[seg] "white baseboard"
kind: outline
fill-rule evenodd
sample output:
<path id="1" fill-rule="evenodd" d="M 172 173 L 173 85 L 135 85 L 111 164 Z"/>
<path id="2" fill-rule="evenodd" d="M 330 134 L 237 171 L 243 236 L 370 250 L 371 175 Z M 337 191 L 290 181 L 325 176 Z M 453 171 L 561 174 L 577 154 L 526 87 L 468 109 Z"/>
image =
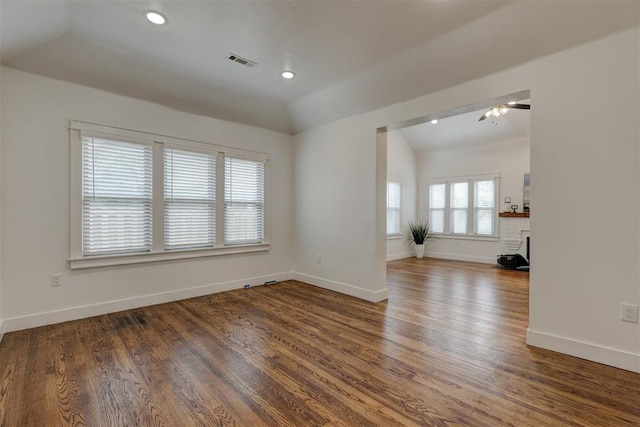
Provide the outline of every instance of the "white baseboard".
<path id="1" fill-rule="evenodd" d="M 591 361 L 619 368 L 638 373 L 640 373 L 640 354 L 635 354 L 590 343 L 533 330 L 527 329 L 526 341 L 528 345 L 539 347 Z"/>
<path id="2" fill-rule="evenodd" d="M 0 342 L 1 344 L 4 335 L 3 322 L 2 318 L 1 320 L 0 318 Z"/>
<path id="3" fill-rule="evenodd" d="M 459 261 L 492 264 L 496 264 L 496 257 L 486 257 L 466 255 L 448 253 L 440 252 L 429 251 L 425 251 L 424 257 L 426 257 L 443 259 Z"/>
<path id="4" fill-rule="evenodd" d="M 254 286 L 263 285 L 265 281 L 275 280 L 280 281 L 293 279 L 293 272 L 287 272 L 206 285 L 197 287 L 159 293 L 89 305 L 73 307 L 65 309 L 39 313 L 23 316 L 4 319 L 0 334 L 4 333 L 85 318 L 132 309 L 175 301 L 243 288 L 247 284 Z"/>
<path id="5" fill-rule="evenodd" d="M 310 284 L 325 289 L 337 292 L 376 303 L 388 299 L 388 288 L 378 291 L 373 291 L 356 286 L 329 280 L 301 273 L 294 273 L 294 280 Z"/>
<path id="6" fill-rule="evenodd" d="M 389 261 L 397 260 L 402 259 L 411 258 L 415 256 L 415 252 L 402 252 L 404 253 L 388 254 L 387 255 L 386 260 Z"/>

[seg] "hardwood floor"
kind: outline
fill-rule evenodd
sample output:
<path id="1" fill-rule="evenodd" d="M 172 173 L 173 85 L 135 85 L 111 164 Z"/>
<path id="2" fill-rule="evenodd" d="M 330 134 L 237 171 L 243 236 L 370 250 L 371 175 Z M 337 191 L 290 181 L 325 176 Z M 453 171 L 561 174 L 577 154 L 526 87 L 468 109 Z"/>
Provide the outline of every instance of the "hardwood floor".
<path id="1" fill-rule="evenodd" d="M 207 425 L 276 426 L 339 425 L 346 426 L 443 425 L 494 426 L 559 426 L 567 425 L 640 426 L 640 375 L 525 345 L 528 310 L 528 273 L 499 270 L 487 265 L 427 259 L 408 259 L 388 263 L 389 300 L 376 305 L 293 281 L 236 291 L 7 334 L 0 346 L 0 426 L 47 426 L 68 425 L 107 426 L 203 426 Z"/>

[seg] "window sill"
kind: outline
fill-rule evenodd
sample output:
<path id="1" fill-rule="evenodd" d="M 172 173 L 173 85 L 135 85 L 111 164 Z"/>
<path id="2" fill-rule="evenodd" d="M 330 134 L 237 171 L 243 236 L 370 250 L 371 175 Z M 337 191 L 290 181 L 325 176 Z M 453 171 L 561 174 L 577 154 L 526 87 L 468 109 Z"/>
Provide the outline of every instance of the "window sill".
<path id="1" fill-rule="evenodd" d="M 269 242 L 260 244 L 229 246 L 221 248 L 209 249 L 185 250 L 157 253 L 132 254 L 122 255 L 110 255 L 79 258 L 69 258 L 70 270 L 101 267 L 156 262 L 174 260 L 198 258 L 225 255 L 264 252 L 268 251 L 270 247 Z"/>
<path id="2" fill-rule="evenodd" d="M 439 239 L 449 239 L 464 240 L 483 241 L 487 241 L 496 242 L 500 240 L 500 236 L 496 235 L 490 236 L 468 235 L 446 234 L 433 234 L 432 237 Z"/>
<path id="3" fill-rule="evenodd" d="M 403 236 L 403 235 L 399 233 L 397 234 L 387 234 L 386 236 L 387 240 L 401 239 Z"/>

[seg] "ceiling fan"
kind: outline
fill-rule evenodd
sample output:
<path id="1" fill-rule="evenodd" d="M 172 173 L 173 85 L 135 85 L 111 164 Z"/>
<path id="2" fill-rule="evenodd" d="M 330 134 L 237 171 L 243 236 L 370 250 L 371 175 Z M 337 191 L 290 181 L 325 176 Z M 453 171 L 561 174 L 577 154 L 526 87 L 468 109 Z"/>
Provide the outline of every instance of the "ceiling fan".
<path id="1" fill-rule="evenodd" d="M 486 112 L 480 117 L 478 121 L 482 121 L 490 117 L 498 117 L 504 115 L 511 109 L 524 109 L 528 110 L 531 108 L 530 104 L 523 104 L 515 102 L 509 102 L 509 103 L 496 106 L 492 108 Z"/>

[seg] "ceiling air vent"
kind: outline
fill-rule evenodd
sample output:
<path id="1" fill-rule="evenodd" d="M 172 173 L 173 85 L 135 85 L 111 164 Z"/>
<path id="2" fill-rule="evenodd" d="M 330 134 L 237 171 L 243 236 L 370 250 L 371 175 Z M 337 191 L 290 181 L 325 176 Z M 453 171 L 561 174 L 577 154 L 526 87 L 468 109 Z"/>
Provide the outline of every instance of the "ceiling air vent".
<path id="1" fill-rule="evenodd" d="M 228 54 L 228 59 L 235 62 L 245 66 L 251 68 L 259 64 L 257 64 L 257 63 L 248 59 L 242 57 L 233 53 Z"/>

